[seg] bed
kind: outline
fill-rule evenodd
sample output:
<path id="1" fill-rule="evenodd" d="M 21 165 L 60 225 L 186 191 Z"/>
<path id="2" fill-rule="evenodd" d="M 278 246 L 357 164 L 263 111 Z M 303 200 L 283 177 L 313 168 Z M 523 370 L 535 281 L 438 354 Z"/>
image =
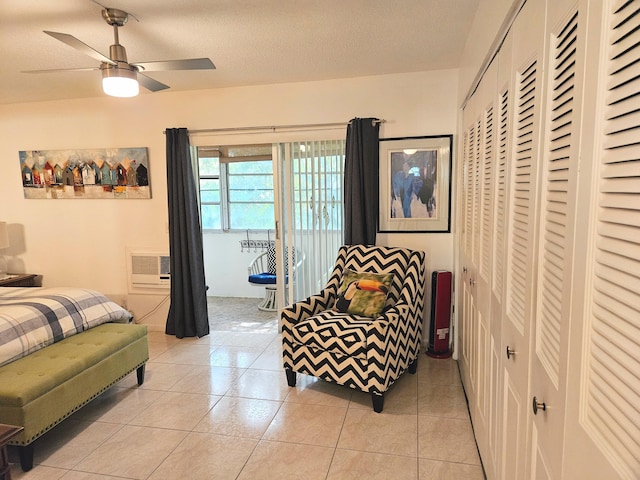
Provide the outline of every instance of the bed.
<path id="1" fill-rule="evenodd" d="M 130 373 L 137 369 L 138 386 L 144 381 L 144 367 L 148 357 L 147 326 L 134 324 L 130 313 L 97 291 L 83 288 L 34 288 L 0 287 L 0 423 L 22 426 L 23 430 L 8 443 L 18 445 L 22 469 L 27 472 L 33 466 L 33 441 Z"/>

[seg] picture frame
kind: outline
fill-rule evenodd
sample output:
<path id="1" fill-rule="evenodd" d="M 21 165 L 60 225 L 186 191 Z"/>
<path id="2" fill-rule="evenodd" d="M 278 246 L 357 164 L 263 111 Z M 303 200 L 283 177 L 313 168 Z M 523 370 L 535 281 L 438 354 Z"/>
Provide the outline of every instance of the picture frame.
<path id="1" fill-rule="evenodd" d="M 412 137 L 379 139 L 379 233 L 451 233 L 451 180 L 453 135 Z"/>
<path id="2" fill-rule="evenodd" d="M 123 148 L 70 149 L 62 150 L 24 150 L 18 152 L 19 157 L 20 171 L 25 199 L 151 199 L 149 176 L 148 151 L 146 147 Z"/>

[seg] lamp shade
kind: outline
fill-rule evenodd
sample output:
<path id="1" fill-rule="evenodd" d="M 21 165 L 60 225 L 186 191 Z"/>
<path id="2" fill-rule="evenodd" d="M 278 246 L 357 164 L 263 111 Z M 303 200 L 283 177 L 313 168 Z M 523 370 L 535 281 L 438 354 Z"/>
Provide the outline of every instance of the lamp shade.
<path id="1" fill-rule="evenodd" d="M 139 85 L 137 79 L 137 71 L 124 68 L 118 68 L 107 66 L 102 68 L 102 84 L 104 93 L 111 96 L 120 97 L 133 97 L 138 95 L 139 91 Z"/>
<path id="2" fill-rule="evenodd" d="M 0 222 L 0 249 L 4 249 L 9 247 L 10 245 L 9 237 L 8 232 L 8 227 L 6 222 Z"/>

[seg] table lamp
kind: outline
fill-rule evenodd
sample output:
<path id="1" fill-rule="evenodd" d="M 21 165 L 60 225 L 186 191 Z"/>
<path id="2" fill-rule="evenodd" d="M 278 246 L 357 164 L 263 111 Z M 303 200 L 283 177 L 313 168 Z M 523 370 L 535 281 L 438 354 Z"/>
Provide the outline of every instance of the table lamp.
<path id="1" fill-rule="evenodd" d="M 10 244 L 8 232 L 8 227 L 6 222 L 0 222 L 0 251 L 4 249 L 9 248 Z M 0 280 L 8 276 L 7 271 L 7 263 L 3 255 L 0 255 Z"/>

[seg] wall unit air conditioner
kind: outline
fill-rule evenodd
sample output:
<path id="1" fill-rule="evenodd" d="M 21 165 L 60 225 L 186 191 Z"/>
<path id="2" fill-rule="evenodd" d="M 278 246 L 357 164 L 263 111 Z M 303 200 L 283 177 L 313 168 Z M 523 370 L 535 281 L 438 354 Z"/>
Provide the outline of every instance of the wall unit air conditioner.
<path id="1" fill-rule="evenodd" d="M 170 259 L 169 254 L 133 251 L 129 252 L 128 259 L 129 284 L 131 288 L 144 289 L 150 288 L 161 289 L 169 289 L 171 277 L 170 270 Z"/>

